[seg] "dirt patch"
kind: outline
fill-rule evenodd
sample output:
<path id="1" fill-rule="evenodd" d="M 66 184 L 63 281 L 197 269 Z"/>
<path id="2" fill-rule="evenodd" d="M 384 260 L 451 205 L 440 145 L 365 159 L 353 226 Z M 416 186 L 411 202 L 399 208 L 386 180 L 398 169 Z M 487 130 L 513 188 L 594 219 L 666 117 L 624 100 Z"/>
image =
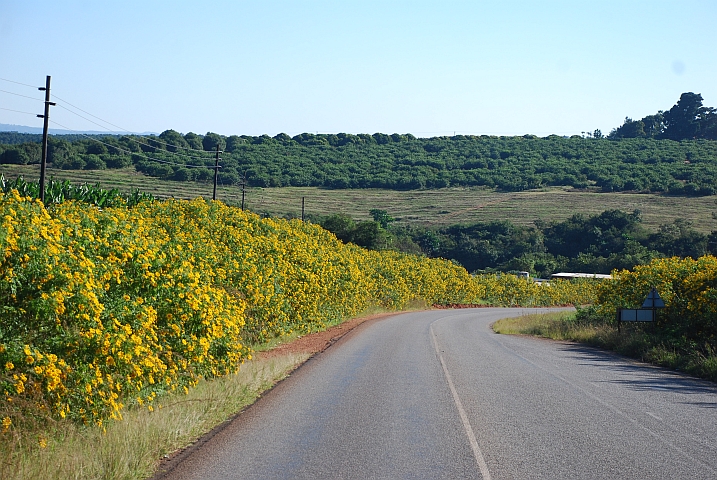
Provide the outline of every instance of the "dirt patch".
<path id="1" fill-rule="evenodd" d="M 362 324 L 391 316 L 402 312 L 386 312 L 352 319 L 335 326 L 331 327 L 326 330 L 305 335 L 295 339 L 287 343 L 280 344 L 270 350 L 261 352 L 256 352 L 253 356 L 259 359 L 268 359 L 288 354 L 306 353 L 310 356 L 323 351 L 343 336 L 358 326 Z"/>

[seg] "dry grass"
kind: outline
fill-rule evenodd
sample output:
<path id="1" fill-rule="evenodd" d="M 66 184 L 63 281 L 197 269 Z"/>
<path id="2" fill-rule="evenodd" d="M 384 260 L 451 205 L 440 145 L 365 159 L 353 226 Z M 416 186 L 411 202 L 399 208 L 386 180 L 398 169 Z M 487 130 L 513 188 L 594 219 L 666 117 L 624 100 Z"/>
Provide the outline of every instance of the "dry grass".
<path id="1" fill-rule="evenodd" d="M 124 421 L 108 423 L 105 431 L 94 427 L 82 428 L 68 422 L 53 424 L 51 430 L 26 433 L 22 436 L 5 434 L 0 452 L 0 479 L 142 479 L 152 475 L 162 457 L 190 444 L 200 436 L 256 400 L 258 396 L 286 376 L 307 358 L 308 354 L 290 354 L 285 356 L 247 362 L 237 374 L 201 383 L 186 395 L 180 394 L 165 397 L 160 400 L 163 407 L 152 412 L 138 408 L 125 412 Z M 47 447 L 39 448 L 39 438 L 46 439 Z"/>
<path id="2" fill-rule="evenodd" d="M 396 191 L 375 189 L 355 190 L 329 190 L 312 187 L 286 187 L 281 188 L 248 188 L 246 192 L 246 207 L 255 212 L 283 216 L 301 216 L 301 197 L 305 198 L 305 210 L 308 215 L 323 215 L 340 212 L 362 220 L 370 219 L 369 211 L 374 208 L 385 209 L 402 224 L 445 226 L 452 224 L 507 220 L 520 225 L 532 225 L 535 220 L 564 220 L 575 213 L 596 214 L 608 209 L 618 209 L 630 212 L 637 209 L 642 211 L 644 226 L 655 231 L 660 224 L 671 223 L 678 218 L 690 220 L 698 231 L 708 233 L 717 229 L 717 220 L 711 214 L 717 212 L 716 197 L 679 197 L 651 194 L 586 192 L 563 188 L 554 188 L 520 192 L 499 192 L 484 188 L 448 188 L 435 190 Z M 135 188 L 152 193 L 161 198 L 172 196 L 179 198 L 212 197 L 212 185 L 200 183 L 165 181 L 143 175 L 131 168 L 119 170 L 85 171 L 68 171 L 48 169 L 48 175 L 77 182 L 100 183 L 107 188 L 116 188 L 126 192 Z M 39 167 L 34 165 L 0 165 L 0 170 L 10 179 L 22 173 L 28 181 L 39 177 Z M 218 198 L 228 204 L 237 205 L 241 203 L 241 187 L 219 186 Z"/>
<path id="3" fill-rule="evenodd" d="M 493 330 L 498 334 L 528 335 L 538 336 L 560 340 L 567 340 L 568 334 L 567 324 L 570 318 L 574 316 L 574 312 L 553 312 L 555 313 L 535 314 L 503 319 L 498 321 L 493 324 Z"/>
<path id="4" fill-rule="evenodd" d="M 685 372 L 698 377 L 717 382 L 717 352 L 710 348 L 703 349 L 699 346 L 687 345 L 670 337 L 667 333 L 655 331 L 654 325 L 638 324 L 623 324 L 622 332 L 618 332 L 613 322 L 589 315 L 577 315 L 573 312 L 558 312 L 560 313 L 538 314 L 500 320 L 493 325 L 495 333 L 532 335 L 557 340 L 578 342 L 611 351 L 649 363 Z"/>
<path id="5" fill-rule="evenodd" d="M 82 427 L 67 421 L 57 421 L 50 418 L 28 423 L 20 428 L 14 427 L 8 432 L 0 432 L 0 479 L 144 479 L 154 474 L 162 458 L 190 444 L 252 403 L 262 394 L 307 360 L 311 354 L 307 351 L 283 351 L 278 354 L 258 356 L 243 365 L 237 374 L 201 382 L 186 394 L 180 393 L 160 397 L 157 402 L 161 407 L 150 411 L 145 408 L 133 408 L 123 412 L 124 420 L 108 423 L 103 430 L 94 426 Z M 298 332 L 252 346 L 254 352 L 264 352 L 301 337 Z M 384 307 L 369 306 L 354 318 L 359 319 L 389 312 Z M 408 309 L 426 309 L 425 302 L 413 302 Z M 344 323 L 347 319 L 337 319 L 325 328 Z M 47 444 L 40 448 L 40 441 Z"/>

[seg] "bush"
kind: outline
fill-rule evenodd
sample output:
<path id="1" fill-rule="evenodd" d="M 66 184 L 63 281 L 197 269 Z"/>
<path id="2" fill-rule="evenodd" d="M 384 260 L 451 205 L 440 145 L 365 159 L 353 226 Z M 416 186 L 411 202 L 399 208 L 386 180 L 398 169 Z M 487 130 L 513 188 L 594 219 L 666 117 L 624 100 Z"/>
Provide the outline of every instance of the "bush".
<path id="1" fill-rule="evenodd" d="M 105 162 L 106 166 L 111 169 L 117 169 L 124 168 L 128 167 L 132 165 L 132 157 L 128 155 L 106 155 L 101 157 Z"/>
<path id="2" fill-rule="evenodd" d="M 23 165 L 29 163 L 29 156 L 22 150 L 18 148 L 12 148 L 12 147 L 5 150 L 0 156 L 0 164 L 12 164 Z"/>
<path id="3" fill-rule="evenodd" d="M 0 251 L 2 255 L 0 284 L 0 392 L 0 418 L 46 413 L 100 425 L 106 417 L 118 419 L 126 404 L 151 405 L 163 392 L 190 388 L 202 378 L 232 373 L 252 354 L 246 344 L 297 332 L 310 332 L 376 304 L 395 310 L 419 300 L 428 304 L 477 303 L 488 297 L 500 304 L 545 305 L 583 300 L 590 290 L 569 282 L 560 282 L 546 289 L 512 276 L 475 278 L 451 262 L 386 251 L 367 251 L 353 245 L 344 245 L 322 228 L 295 220 L 265 219 L 218 202 L 186 201 L 143 202 L 134 207 L 98 207 L 70 201 L 45 209 L 41 203 L 13 192 L 0 195 Z"/>
<path id="4" fill-rule="evenodd" d="M 85 164 L 84 169 L 89 170 L 102 170 L 108 168 L 104 160 L 98 155 L 92 154 L 84 156 Z"/>

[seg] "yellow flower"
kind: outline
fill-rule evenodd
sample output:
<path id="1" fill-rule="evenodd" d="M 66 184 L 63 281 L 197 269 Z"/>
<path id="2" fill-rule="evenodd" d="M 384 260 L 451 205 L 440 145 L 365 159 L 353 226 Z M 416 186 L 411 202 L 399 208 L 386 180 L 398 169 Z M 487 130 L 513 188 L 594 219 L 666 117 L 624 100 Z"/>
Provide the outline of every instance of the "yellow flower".
<path id="1" fill-rule="evenodd" d="M 12 422 L 10 418 L 8 417 L 4 417 L 2 421 L 3 432 L 8 431 L 12 424 Z"/>
<path id="2" fill-rule="evenodd" d="M 6 361 L 5 368 L 6 370 L 10 370 L 14 369 L 14 364 L 12 362 L 8 361 L 7 363 Z"/>

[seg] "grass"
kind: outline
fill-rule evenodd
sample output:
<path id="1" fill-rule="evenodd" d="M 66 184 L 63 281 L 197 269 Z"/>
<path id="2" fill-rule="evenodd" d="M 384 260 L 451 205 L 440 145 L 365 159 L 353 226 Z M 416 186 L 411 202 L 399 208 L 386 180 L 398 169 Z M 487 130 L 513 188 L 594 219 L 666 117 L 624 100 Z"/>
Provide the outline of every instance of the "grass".
<path id="1" fill-rule="evenodd" d="M 308 354 L 288 354 L 280 357 L 253 360 L 243 365 L 237 374 L 202 382 L 186 395 L 180 394 L 163 397 L 160 401 L 163 406 L 151 412 L 144 408 L 136 408 L 126 411 L 122 421 L 107 423 L 105 432 L 100 428 L 78 426 L 70 422 L 53 422 L 43 429 L 25 433 L 10 432 L 2 435 L 2 448 L 0 452 L 0 479 L 143 479 L 153 475 L 162 457 L 191 444 L 199 437 L 255 401 L 264 392 L 306 360 Z M 47 447 L 40 448 L 39 442 L 45 440 Z"/>
<path id="2" fill-rule="evenodd" d="M 0 434 L 0 479 L 28 479 L 47 478 L 50 471 L 52 479 L 115 479 L 132 480 L 148 478 L 155 473 L 161 459 L 192 443 L 198 438 L 254 402 L 266 391 L 308 359 L 309 353 L 288 353 L 267 358 L 256 357 L 243 365 L 237 374 L 201 382 L 187 393 L 170 394 L 160 398 L 157 403 L 162 406 L 151 411 L 137 407 L 126 410 L 121 421 L 107 423 L 104 430 L 91 426 L 79 426 L 70 422 L 47 419 Z M 267 351 L 280 344 L 287 343 L 301 336 L 297 332 L 251 347 L 256 352 Z M 388 312 L 384 307 L 370 306 L 356 317 L 361 317 Z M 425 303 L 415 302 L 408 309 L 426 309 Z M 335 319 L 327 328 L 344 322 L 347 319 Z M 47 445 L 41 448 L 39 442 L 43 442 Z"/>
<path id="3" fill-rule="evenodd" d="M 535 220 L 562 221 L 575 213 L 598 214 L 610 208 L 631 212 L 636 209 L 642 210 L 643 224 L 653 232 L 660 225 L 682 218 L 693 222 L 693 228 L 705 234 L 717 229 L 717 221 L 712 214 L 717 211 L 717 196 L 701 197 L 681 197 L 651 194 L 623 193 L 601 193 L 561 188 L 553 188 L 520 192 L 499 192 L 484 188 L 448 188 L 432 190 L 397 191 L 376 189 L 354 190 L 330 190 L 313 187 L 285 187 L 281 188 L 246 188 L 245 207 L 257 213 L 267 213 L 279 216 L 301 216 L 302 198 L 305 198 L 305 212 L 310 215 L 324 215 L 341 212 L 361 220 L 370 219 L 369 211 L 374 208 L 385 209 L 402 224 L 408 224 L 439 227 L 459 223 L 484 222 L 507 219 L 518 225 L 532 225 Z M 85 171 L 57 170 L 48 168 L 48 175 L 61 180 L 67 179 L 73 182 L 101 183 L 105 188 L 116 188 L 123 192 L 139 189 L 160 197 L 193 198 L 200 196 L 212 198 L 212 185 L 192 182 L 164 181 L 138 173 L 132 168 L 116 170 Z M 23 174 L 27 180 L 39 178 L 39 165 L 0 165 L 0 171 L 9 179 Z M 217 197 L 229 205 L 241 204 L 241 187 L 219 185 Z"/>
<path id="4" fill-rule="evenodd" d="M 537 336 L 556 340 L 580 342 L 656 365 L 684 372 L 708 380 L 717 381 L 717 352 L 708 345 L 701 346 L 670 337 L 663 333 L 656 331 L 652 324 L 623 324 L 622 331 L 618 333 L 614 322 L 592 315 L 589 308 L 580 312 L 562 312 L 531 315 L 500 320 L 493 325 L 493 330 L 500 334 L 516 334 Z"/>

